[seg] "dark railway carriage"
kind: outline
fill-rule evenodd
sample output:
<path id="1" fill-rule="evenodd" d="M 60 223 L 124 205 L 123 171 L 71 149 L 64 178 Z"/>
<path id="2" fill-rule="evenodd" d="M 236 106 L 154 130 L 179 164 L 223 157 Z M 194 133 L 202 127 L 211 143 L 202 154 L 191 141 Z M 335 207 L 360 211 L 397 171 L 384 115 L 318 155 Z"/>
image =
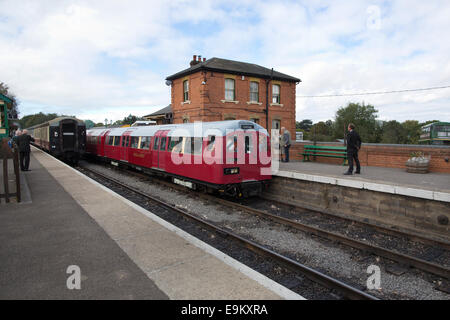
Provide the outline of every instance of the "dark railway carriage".
<path id="1" fill-rule="evenodd" d="M 47 122 L 28 128 L 29 133 L 33 136 L 35 140 L 34 145 L 48 152 L 54 156 L 76 164 L 81 156 L 85 153 L 86 145 L 86 128 L 84 122 L 78 119 L 71 117 L 59 117 Z"/>
<path id="2" fill-rule="evenodd" d="M 264 128 L 253 122 L 242 120 L 195 123 L 184 124 L 104 129 L 106 128 L 87 130 L 87 153 L 98 157 L 115 165 L 133 167 L 146 172 L 171 177 L 174 182 L 192 188 L 200 188 L 210 191 L 217 191 L 233 196 L 248 196 L 260 194 L 271 179 L 270 169 L 271 165 L 269 136 Z"/>

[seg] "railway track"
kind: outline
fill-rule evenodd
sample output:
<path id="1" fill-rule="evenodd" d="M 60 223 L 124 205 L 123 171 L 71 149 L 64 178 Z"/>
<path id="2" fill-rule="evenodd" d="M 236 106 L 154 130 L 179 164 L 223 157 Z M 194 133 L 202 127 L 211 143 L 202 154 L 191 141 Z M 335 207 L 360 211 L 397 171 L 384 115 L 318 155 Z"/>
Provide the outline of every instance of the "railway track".
<path id="1" fill-rule="evenodd" d="M 196 191 L 195 196 L 210 201 L 214 202 L 271 220 L 278 223 L 283 224 L 304 232 L 360 250 L 389 259 L 398 263 L 405 267 L 412 267 L 430 273 L 448 280 L 450 279 L 450 269 L 444 266 L 406 254 L 392 250 L 373 244 L 346 236 L 341 234 L 303 223 L 277 215 L 229 200 L 197 192 Z M 360 224 L 363 226 L 371 228 L 389 235 L 393 235 L 406 238 L 412 241 L 418 241 L 427 245 L 441 247 L 445 249 L 450 249 L 450 244 L 445 242 L 438 241 L 404 232 L 390 229 L 368 223 L 353 220 L 330 214 L 324 214 L 336 219 L 347 220 L 351 222 Z M 129 173 L 140 178 L 149 179 L 159 184 L 185 192 L 190 189 L 159 179 L 153 179 L 146 175 L 141 173 L 128 170 Z"/>
<path id="2" fill-rule="evenodd" d="M 302 274 L 309 279 L 332 290 L 336 290 L 347 299 L 366 300 L 378 300 L 378 298 L 365 292 L 351 286 L 324 273 L 302 264 L 288 257 L 284 256 L 253 241 L 246 239 L 239 235 L 229 230 L 227 230 L 198 217 L 186 211 L 165 202 L 151 195 L 136 189 L 115 179 L 94 170 L 86 168 L 78 168 L 82 172 L 87 173 L 105 180 L 130 191 L 160 206 L 178 213 L 187 218 L 196 222 L 213 231 L 237 242 L 242 246 L 253 251 L 260 255 L 268 257 L 280 263 L 289 269 Z"/>

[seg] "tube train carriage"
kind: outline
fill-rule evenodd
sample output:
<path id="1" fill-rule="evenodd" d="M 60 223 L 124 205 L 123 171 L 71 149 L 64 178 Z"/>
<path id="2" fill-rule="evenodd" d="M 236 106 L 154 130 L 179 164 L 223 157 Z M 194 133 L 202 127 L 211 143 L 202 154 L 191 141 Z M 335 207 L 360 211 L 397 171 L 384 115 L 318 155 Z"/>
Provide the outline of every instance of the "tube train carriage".
<path id="1" fill-rule="evenodd" d="M 264 128 L 253 122 L 241 120 L 210 122 L 106 129 L 94 128 L 87 131 L 87 155 L 92 155 L 100 158 L 114 165 L 132 167 L 147 173 L 170 177 L 174 183 L 180 184 L 193 189 L 200 189 L 211 193 L 216 191 L 235 197 L 246 197 L 259 194 L 268 184 L 271 178 L 270 140 L 267 132 Z"/>
<path id="2" fill-rule="evenodd" d="M 86 128 L 84 122 L 78 119 L 71 117 L 59 117 L 47 122 L 31 127 L 27 129 L 32 137 L 35 139 L 34 145 L 48 152 L 54 156 L 73 163 L 76 165 L 80 157 L 84 154 L 86 147 Z"/>

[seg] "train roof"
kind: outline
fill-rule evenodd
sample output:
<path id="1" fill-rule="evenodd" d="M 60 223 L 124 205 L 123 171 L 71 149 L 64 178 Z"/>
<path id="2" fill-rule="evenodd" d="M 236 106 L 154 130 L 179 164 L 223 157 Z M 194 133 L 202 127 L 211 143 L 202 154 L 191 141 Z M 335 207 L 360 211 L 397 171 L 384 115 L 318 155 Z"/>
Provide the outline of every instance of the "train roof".
<path id="1" fill-rule="evenodd" d="M 443 122 L 437 121 L 439 122 L 435 122 L 422 126 L 422 128 L 426 128 L 431 126 L 440 125 L 450 125 L 450 122 Z"/>
<path id="2" fill-rule="evenodd" d="M 52 125 L 57 125 L 60 121 L 69 119 L 70 120 L 76 120 L 80 125 L 84 125 L 84 121 L 76 118 L 74 117 L 58 117 L 51 120 L 33 126 L 26 129 L 32 129 L 47 125 L 54 126 Z"/>
<path id="3" fill-rule="evenodd" d="M 262 132 L 267 135 L 267 130 L 258 124 L 247 120 L 226 120 L 228 121 L 206 122 L 199 122 L 178 124 L 174 124 L 150 126 L 143 126 L 123 128 L 97 129 L 93 128 L 88 130 L 88 135 L 95 136 L 107 134 L 110 136 L 118 136 L 123 134 L 126 132 L 130 132 L 130 136 L 153 136 L 158 130 L 170 130 L 167 136 L 178 136 L 205 137 L 209 135 L 225 136 L 229 130 L 232 131 L 245 129 L 246 130 L 256 130 Z"/>

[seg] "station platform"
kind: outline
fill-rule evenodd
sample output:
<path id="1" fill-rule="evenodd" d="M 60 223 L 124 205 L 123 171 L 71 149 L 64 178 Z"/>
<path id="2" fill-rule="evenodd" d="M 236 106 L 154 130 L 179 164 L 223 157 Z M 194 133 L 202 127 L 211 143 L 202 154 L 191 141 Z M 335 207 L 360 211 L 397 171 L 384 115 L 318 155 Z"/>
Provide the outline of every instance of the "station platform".
<path id="1" fill-rule="evenodd" d="M 361 174 L 355 174 L 348 176 L 342 174 L 347 171 L 348 166 L 342 166 L 334 164 L 329 164 L 313 162 L 294 162 L 284 163 L 280 162 L 279 172 L 274 175 L 304 180 L 340 185 L 348 187 L 409 196 L 438 201 L 450 202 L 450 174 L 442 173 L 428 173 L 424 174 L 410 173 L 403 169 L 366 166 L 362 166 L 361 170 Z"/>
<path id="2" fill-rule="evenodd" d="M 30 171 L 22 173 L 29 189 L 30 201 L 22 203 L 11 203 L 0 206 L 0 299 L 124 299 L 253 300 L 304 299 L 297 294 L 258 273 L 122 197 L 38 149 L 32 148 Z M 80 289 L 73 288 L 75 272 L 73 265 L 79 270 L 81 277 Z"/>
<path id="3" fill-rule="evenodd" d="M 263 194 L 265 198 L 278 201 L 307 209 L 367 222 L 389 228 L 401 230 L 412 235 L 418 235 L 450 243 L 450 174 L 440 173 L 428 173 L 424 174 L 410 173 L 403 169 L 361 166 L 361 174 L 343 175 L 348 170 L 348 166 L 310 162 L 294 162 L 280 163 L 279 170 L 273 173 L 273 178 L 269 187 Z"/>

